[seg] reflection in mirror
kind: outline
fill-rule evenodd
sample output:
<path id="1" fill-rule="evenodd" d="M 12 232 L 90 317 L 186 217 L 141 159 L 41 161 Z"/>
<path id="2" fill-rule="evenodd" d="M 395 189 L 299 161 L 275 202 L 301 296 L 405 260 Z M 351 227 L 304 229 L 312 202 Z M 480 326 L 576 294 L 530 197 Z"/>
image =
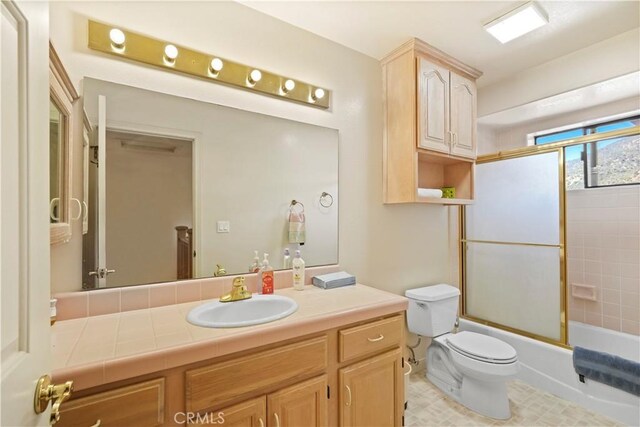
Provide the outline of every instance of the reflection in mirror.
<path id="1" fill-rule="evenodd" d="M 337 263 L 338 203 L 338 131 L 330 129 L 102 81 L 86 78 L 83 82 L 85 109 L 92 126 L 89 155 L 88 233 L 83 238 L 83 288 L 89 289 L 150 283 L 251 272 L 255 250 L 261 260 L 266 252 L 273 269 L 286 268 L 286 250 L 292 257 L 300 249 L 308 267 Z"/>
<path id="2" fill-rule="evenodd" d="M 50 100 L 49 145 L 50 151 L 49 155 L 50 163 L 50 223 L 56 223 L 60 222 L 61 208 L 61 201 L 63 188 L 64 172 L 64 149 L 65 121 L 60 109 L 51 98 Z"/>

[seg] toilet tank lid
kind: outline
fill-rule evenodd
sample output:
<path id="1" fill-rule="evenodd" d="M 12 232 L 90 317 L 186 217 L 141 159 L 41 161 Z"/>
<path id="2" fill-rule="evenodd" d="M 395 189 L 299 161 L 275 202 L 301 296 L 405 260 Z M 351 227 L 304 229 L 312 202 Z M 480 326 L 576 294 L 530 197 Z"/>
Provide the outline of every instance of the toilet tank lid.
<path id="1" fill-rule="evenodd" d="M 456 297 L 460 295 L 459 289 L 453 286 L 445 284 L 436 284 L 438 285 L 427 286 L 408 290 L 405 292 L 405 296 L 414 300 L 427 301 L 437 301 L 449 298 Z"/>

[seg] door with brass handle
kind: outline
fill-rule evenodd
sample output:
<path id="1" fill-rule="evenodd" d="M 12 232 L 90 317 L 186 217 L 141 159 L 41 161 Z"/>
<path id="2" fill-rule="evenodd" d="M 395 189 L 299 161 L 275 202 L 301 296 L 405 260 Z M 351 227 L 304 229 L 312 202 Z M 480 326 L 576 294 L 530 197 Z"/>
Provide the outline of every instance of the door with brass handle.
<path id="1" fill-rule="evenodd" d="M 45 411 L 50 401 L 52 402 L 52 406 L 49 423 L 53 426 L 60 418 L 60 407 L 62 403 L 70 397 L 73 390 L 73 381 L 68 381 L 61 384 L 52 384 L 50 375 L 42 375 L 37 382 L 34 398 L 34 411 L 39 414 Z M 98 426 L 101 421 L 98 420 Z"/>

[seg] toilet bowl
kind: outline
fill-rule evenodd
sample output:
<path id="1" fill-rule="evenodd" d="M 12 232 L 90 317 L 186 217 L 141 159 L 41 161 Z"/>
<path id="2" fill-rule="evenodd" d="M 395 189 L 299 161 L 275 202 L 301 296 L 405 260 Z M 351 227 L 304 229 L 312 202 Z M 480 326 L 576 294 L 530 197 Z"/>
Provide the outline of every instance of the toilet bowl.
<path id="1" fill-rule="evenodd" d="M 458 289 L 448 285 L 437 285 L 409 290 L 405 295 L 410 299 L 407 317 L 410 331 L 419 335 L 434 338 L 427 350 L 427 379 L 452 398 L 475 412 L 495 419 L 508 419 L 511 415 L 507 393 L 506 381 L 516 375 L 519 369 L 517 354 L 514 348 L 499 339 L 468 331 L 451 333 L 456 320 L 459 294 Z"/>

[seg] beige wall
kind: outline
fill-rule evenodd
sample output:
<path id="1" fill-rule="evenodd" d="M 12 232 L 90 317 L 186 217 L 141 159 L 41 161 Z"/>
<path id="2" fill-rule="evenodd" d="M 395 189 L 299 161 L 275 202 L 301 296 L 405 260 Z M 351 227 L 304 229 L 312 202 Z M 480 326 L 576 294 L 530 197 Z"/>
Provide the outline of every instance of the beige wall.
<path id="1" fill-rule="evenodd" d="M 92 2 L 54 2 L 51 6 L 51 37 L 75 84 L 87 76 L 304 122 L 338 129 L 340 133 L 340 194 L 339 261 L 345 269 L 357 275 L 359 282 L 398 293 L 410 287 L 449 281 L 448 225 L 447 207 L 418 205 L 388 206 L 382 205 L 382 82 L 380 65 L 376 60 L 235 3 L 138 2 L 134 3 Z M 118 24 L 137 31 L 172 41 L 324 86 L 334 91 L 331 110 L 323 111 L 131 63 L 89 51 L 86 47 L 86 17 Z"/>
<path id="2" fill-rule="evenodd" d="M 107 132 L 106 201 L 106 248 L 108 268 L 117 270 L 107 277 L 108 287 L 177 280 L 177 265 L 176 226 L 192 227 L 192 149 L 190 141 L 171 141 L 177 149 L 172 153 L 145 151 L 123 148 L 121 142 L 123 136 Z"/>

